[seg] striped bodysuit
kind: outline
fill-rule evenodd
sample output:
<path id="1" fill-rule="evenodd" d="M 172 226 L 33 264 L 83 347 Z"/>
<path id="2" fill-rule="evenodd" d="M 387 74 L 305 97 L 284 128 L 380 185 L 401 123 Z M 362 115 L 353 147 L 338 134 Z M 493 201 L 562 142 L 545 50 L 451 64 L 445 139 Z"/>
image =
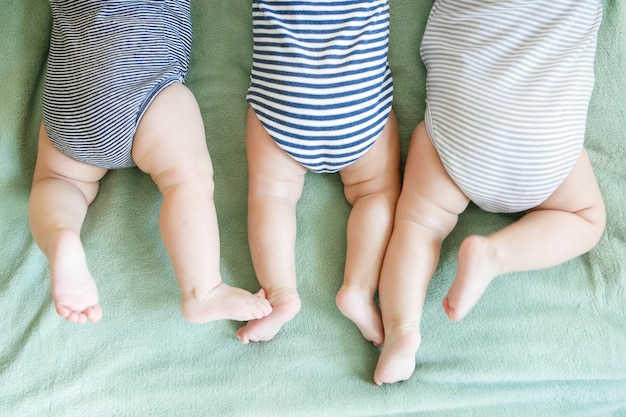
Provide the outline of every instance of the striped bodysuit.
<path id="1" fill-rule="evenodd" d="M 594 83 L 594 63 L 597 34 L 603 9 L 600 0 L 436 0 L 431 12 L 421 47 L 421 54 L 427 69 L 427 108 L 425 118 L 428 133 L 449 175 L 468 198 L 485 210 L 495 212 L 520 212 L 537 206 L 547 199 L 569 174 L 580 155 L 583 145 L 588 107 Z"/>
<path id="2" fill-rule="evenodd" d="M 253 65 L 247 99 L 268 133 L 285 152 L 308 169 L 315 172 L 337 172 L 357 160 L 369 150 L 381 132 L 390 114 L 392 101 L 392 79 L 387 60 L 389 28 L 389 8 L 387 0 L 362 0 L 358 1 L 316 0 L 292 1 L 253 0 L 253 30 L 254 46 Z"/>
<path id="3" fill-rule="evenodd" d="M 134 134 L 142 115 L 156 95 L 173 82 L 183 82 L 188 68 L 191 42 L 190 0 L 50 0 L 53 20 L 43 101 L 43 114 L 44 124 L 51 141 L 61 152 L 78 161 L 109 169 L 129 167 L 134 165 L 131 154 Z"/>

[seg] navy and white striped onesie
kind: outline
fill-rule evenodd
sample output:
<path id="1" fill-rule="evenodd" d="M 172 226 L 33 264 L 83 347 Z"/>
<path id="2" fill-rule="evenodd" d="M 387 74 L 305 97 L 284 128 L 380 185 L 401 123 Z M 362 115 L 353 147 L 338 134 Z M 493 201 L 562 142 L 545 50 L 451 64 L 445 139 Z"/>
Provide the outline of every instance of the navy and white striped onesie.
<path id="1" fill-rule="evenodd" d="M 308 169 L 315 172 L 337 172 L 357 160 L 369 150 L 381 132 L 390 114 L 392 101 L 392 77 L 387 61 L 389 26 L 389 8 L 387 0 L 363 0 L 357 1 L 317 0 L 287 1 L 253 0 L 253 30 L 254 46 L 253 65 L 247 99 L 268 133 L 284 151 Z"/>
<path id="2" fill-rule="evenodd" d="M 427 109 L 425 118 L 429 135 L 449 175 L 470 200 L 486 210 L 496 212 L 520 212 L 537 206 L 547 199 L 570 173 L 582 150 L 585 132 L 587 112 L 594 81 L 594 63 L 597 34 L 603 9 L 600 0 L 436 0 L 431 12 L 421 47 L 422 57 L 427 69 Z"/>
<path id="3" fill-rule="evenodd" d="M 43 119 L 50 141 L 63 153 L 80 162 L 110 169 L 134 166 L 131 154 L 133 138 L 138 124 L 145 110 L 157 94 L 173 82 L 183 82 L 188 68 L 191 43 L 190 1 L 183 0 L 50 0 L 53 20 L 43 101 Z"/>

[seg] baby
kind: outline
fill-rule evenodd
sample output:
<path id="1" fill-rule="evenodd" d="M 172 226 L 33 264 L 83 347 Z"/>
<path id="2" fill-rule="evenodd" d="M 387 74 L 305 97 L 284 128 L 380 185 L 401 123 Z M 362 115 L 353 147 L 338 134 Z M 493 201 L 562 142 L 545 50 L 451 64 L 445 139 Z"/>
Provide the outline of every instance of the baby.
<path id="1" fill-rule="evenodd" d="M 554 266 L 589 251 L 600 239 L 605 223 L 605 212 L 602 197 L 583 144 L 587 110 L 593 86 L 596 39 L 602 12 L 600 1 L 504 0 L 500 1 L 468 0 L 438 0 L 434 3 L 420 50 L 427 69 L 427 108 L 424 122 L 415 128 L 409 148 L 402 191 L 398 204 L 393 231 L 382 269 L 379 292 L 385 339 L 373 379 L 378 385 L 409 379 L 415 367 L 415 355 L 421 342 L 419 326 L 428 284 L 437 266 L 442 240 L 453 230 L 459 215 L 471 201 L 488 212 L 526 212 L 518 221 L 488 236 L 469 236 L 460 245 L 456 277 L 442 305 L 450 320 L 460 320 L 467 314 L 496 276 Z"/>
<path id="2" fill-rule="evenodd" d="M 250 105 L 247 122 L 247 148 L 249 175 L 248 224 L 252 260 L 260 283 L 273 308 L 272 313 L 260 319 L 250 321 L 236 333 L 242 342 L 270 340 L 300 310 L 301 302 L 297 291 L 295 269 L 296 205 L 301 195 L 306 171 L 325 173 L 339 172 L 344 185 L 344 192 L 352 207 L 347 228 L 347 250 L 344 281 L 336 297 L 337 305 L 344 315 L 353 321 L 366 339 L 379 346 L 384 341 L 380 314 L 374 299 L 383 258 L 392 229 L 393 215 L 400 190 L 400 155 L 397 125 L 392 110 L 392 79 L 387 60 L 389 25 L 388 0 L 368 0 L 337 2 L 333 0 L 285 1 L 254 0 L 253 4 L 254 52 L 250 86 L 247 98 Z"/>
<path id="3" fill-rule="evenodd" d="M 225 284 L 221 281 L 218 226 L 213 199 L 212 166 L 205 140 L 203 122 L 194 96 L 183 84 L 189 63 L 191 40 L 190 0 L 134 1 L 109 0 L 78 2 L 50 0 L 53 21 L 43 102 L 43 121 L 39 136 L 38 151 L 29 208 L 32 234 L 50 263 L 52 295 L 57 313 L 69 321 L 80 323 L 100 321 L 102 314 L 97 288 L 87 265 L 80 232 L 88 207 L 97 195 L 100 180 L 108 170 L 136 166 L 151 176 L 163 194 L 160 222 L 162 237 L 173 266 L 182 294 L 182 313 L 192 323 L 221 319 L 247 320 L 261 318 L 271 312 L 271 306 L 265 298 Z"/>

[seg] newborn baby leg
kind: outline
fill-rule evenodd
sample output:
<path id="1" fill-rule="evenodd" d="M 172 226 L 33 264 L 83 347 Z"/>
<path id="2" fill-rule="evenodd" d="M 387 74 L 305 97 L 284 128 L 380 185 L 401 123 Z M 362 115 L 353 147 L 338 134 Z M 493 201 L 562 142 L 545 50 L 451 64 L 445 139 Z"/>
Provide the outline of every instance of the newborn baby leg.
<path id="1" fill-rule="evenodd" d="M 34 239 L 48 259 L 50 265 L 52 294 L 57 313 L 69 321 L 79 323 L 100 321 L 102 315 L 96 285 L 88 268 L 84 251 L 80 238 L 80 231 L 89 205 L 97 194 L 99 181 L 107 170 L 75 161 L 62 153 L 52 145 L 42 123 L 39 136 L 38 152 L 29 207 L 30 224 Z"/>
<path id="2" fill-rule="evenodd" d="M 462 244 L 459 253 L 459 264 L 455 280 L 443 304 L 447 315 L 453 320 L 460 320 L 468 313 L 482 295 L 489 284 L 497 275 L 515 272 L 542 269 L 560 264 L 586 252 L 595 246 L 604 231 L 605 221 L 605 209 L 601 194 L 586 152 L 583 150 L 576 164 L 566 179 L 545 202 L 530 211 L 518 221 L 487 237 L 470 236 Z"/>
<path id="3" fill-rule="evenodd" d="M 420 322 L 427 289 L 438 262 L 442 241 L 453 229 L 461 212 L 466 208 L 468 201 L 447 174 L 430 140 L 423 123 L 415 129 L 409 148 L 405 170 L 403 187 L 397 206 L 393 231 L 384 260 L 380 280 L 379 293 L 385 336 L 384 345 L 374 375 L 374 381 L 379 385 L 408 379 L 415 369 L 415 355 L 421 342 Z"/>
<path id="4" fill-rule="evenodd" d="M 348 223 L 346 264 L 343 284 L 336 297 L 336 303 L 342 313 L 356 324 L 364 338 L 379 346 L 383 345 L 384 335 L 380 313 L 374 299 L 378 284 L 383 259 L 392 229 L 396 204 L 400 191 L 401 174 L 400 165 L 400 142 L 395 115 L 392 112 L 383 131 L 373 146 L 364 156 L 341 172 L 345 194 L 352 207 Z"/>
<path id="5" fill-rule="evenodd" d="M 238 338 L 244 343 L 251 341 L 267 341 L 273 338 L 285 324 L 297 314 L 301 305 L 296 286 L 295 257 L 296 225 L 296 205 L 301 195 L 306 169 L 282 151 L 266 132 L 253 110 L 248 111 L 246 147 L 248 159 L 249 179 L 248 202 L 248 230 L 251 255 L 257 277 L 273 308 L 272 313 L 258 320 L 251 320 L 237 332 Z"/>
<path id="6" fill-rule="evenodd" d="M 133 148 L 133 157 L 139 168 L 150 174 L 163 195 L 160 219 L 161 234 L 179 284 L 182 296 L 181 305 L 182 312 L 188 320 L 198 323 L 222 319 L 229 319 L 242 321 L 264 317 L 272 311 L 269 302 L 263 297 L 223 283 L 220 271 L 220 245 L 216 211 L 213 200 L 213 170 L 206 143 L 201 115 L 193 94 L 182 84 L 174 83 L 159 93 L 145 113 L 136 132 Z"/>

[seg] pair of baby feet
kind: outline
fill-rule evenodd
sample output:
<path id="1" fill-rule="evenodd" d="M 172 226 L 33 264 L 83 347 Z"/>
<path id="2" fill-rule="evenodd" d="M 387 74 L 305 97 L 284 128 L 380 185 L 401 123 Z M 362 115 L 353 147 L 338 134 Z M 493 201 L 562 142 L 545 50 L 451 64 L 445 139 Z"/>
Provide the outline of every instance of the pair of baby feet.
<path id="1" fill-rule="evenodd" d="M 97 323 L 102 317 L 102 309 L 100 305 L 97 287 L 88 268 L 84 250 L 78 236 L 69 231 L 61 231 L 56 236 L 49 249 L 49 260 L 51 272 L 51 285 L 55 308 L 60 316 L 71 322 L 83 324 L 87 322 Z M 187 292 L 183 291 L 181 306 L 184 315 L 190 322 L 201 323 L 216 320 L 226 319 L 242 321 L 255 320 L 267 316 L 272 312 L 272 308 L 263 291 L 256 294 L 252 294 L 245 290 L 220 283 L 214 287 L 202 293 L 192 290 Z"/>

